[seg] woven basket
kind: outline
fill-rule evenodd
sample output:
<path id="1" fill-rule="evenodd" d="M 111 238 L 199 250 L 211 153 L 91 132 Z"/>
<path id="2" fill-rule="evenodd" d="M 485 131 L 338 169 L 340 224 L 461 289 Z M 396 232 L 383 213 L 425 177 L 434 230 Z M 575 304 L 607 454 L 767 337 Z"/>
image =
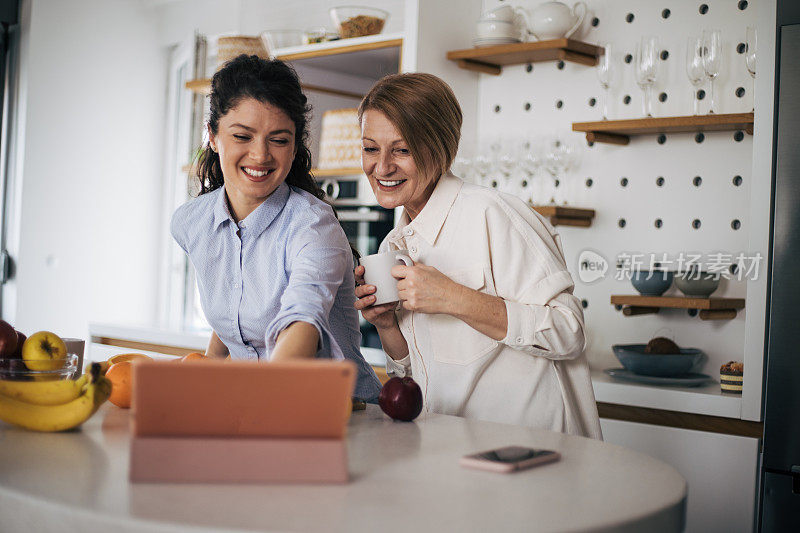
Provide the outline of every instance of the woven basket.
<path id="1" fill-rule="evenodd" d="M 261 38 L 257 36 L 232 36 L 228 37 L 220 37 L 218 40 L 217 71 L 228 61 L 242 54 L 251 55 L 255 55 L 265 59 L 269 59 L 269 54 L 265 47 Z"/>

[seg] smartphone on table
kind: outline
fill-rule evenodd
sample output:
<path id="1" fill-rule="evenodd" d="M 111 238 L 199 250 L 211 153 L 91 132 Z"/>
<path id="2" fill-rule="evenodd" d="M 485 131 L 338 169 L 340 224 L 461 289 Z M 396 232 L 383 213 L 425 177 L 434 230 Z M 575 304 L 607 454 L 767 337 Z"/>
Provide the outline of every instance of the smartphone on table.
<path id="1" fill-rule="evenodd" d="M 559 460 L 561 456 L 558 452 L 550 450 L 536 449 L 518 446 L 509 446 L 463 456 L 459 463 L 465 467 L 504 473 L 508 473 L 534 467 L 535 466 Z"/>

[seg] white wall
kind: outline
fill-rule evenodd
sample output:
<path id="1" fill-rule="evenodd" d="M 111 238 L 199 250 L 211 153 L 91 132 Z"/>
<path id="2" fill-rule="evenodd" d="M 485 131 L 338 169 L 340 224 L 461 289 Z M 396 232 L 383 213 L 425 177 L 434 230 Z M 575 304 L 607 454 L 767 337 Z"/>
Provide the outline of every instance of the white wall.
<path id="1" fill-rule="evenodd" d="M 18 128 L 19 140 L 15 173 L 12 177 L 9 250 L 16 261 L 17 277 L 4 288 L 3 316 L 26 334 L 45 328 L 66 336 L 86 336 L 89 321 L 146 322 L 155 316 L 157 299 L 158 234 L 166 228 L 159 211 L 166 97 L 166 49 L 157 42 L 156 12 L 138 0 L 23 0 Z"/>

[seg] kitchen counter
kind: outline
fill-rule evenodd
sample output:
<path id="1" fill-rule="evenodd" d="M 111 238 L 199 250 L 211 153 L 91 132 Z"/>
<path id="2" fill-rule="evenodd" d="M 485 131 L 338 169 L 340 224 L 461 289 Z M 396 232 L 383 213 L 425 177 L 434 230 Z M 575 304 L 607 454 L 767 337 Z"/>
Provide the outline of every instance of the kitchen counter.
<path id="1" fill-rule="evenodd" d="M 717 380 L 701 387 L 684 387 L 645 385 L 619 381 L 596 369 L 591 372 L 596 401 L 619 405 L 657 409 L 702 415 L 737 419 L 741 418 L 741 396 L 722 394 Z M 90 324 L 90 334 L 95 344 L 90 349 L 97 349 L 98 341 L 104 339 L 122 339 L 154 345 L 176 346 L 204 351 L 210 334 L 206 332 L 180 332 L 149 327 L 128 327 L 105 324 Z M 362 352 L 367 362 L 374 366 L 385 367 L 385 355 L 381 350 L 372 348 L 362 348 Z M 94 359 L 105 359 L 109 355 L 106 349 Z M 86 360 L 93 360 L 91 352 Z"/>
<path id="2" fill-rule="evenodd" d="M 673 468 L 646 455 L 608 443 L 517 426 L 477 421 L 436 414 L 425 414 L 412 423 L 392 422 L 374 405 L 351 416 L 347 440 L 351 481 L 343 485 L 227 485 L 131 484 L 128 480 L 129 412 L 107 404 L 78 431 L 50 434 L 33 433 L 0 423 L 0 509 L 4 533 L 39 531 L 123 532 L 298 531 L 491 531 L 576 530 L 681 531 L 685 521 L 686 482 Z M 460 455 L 511 444 L 558 450 L 563 455 L 561 461 L 513 474 L 500 474 L 466 469 L 458 465 Z"/>

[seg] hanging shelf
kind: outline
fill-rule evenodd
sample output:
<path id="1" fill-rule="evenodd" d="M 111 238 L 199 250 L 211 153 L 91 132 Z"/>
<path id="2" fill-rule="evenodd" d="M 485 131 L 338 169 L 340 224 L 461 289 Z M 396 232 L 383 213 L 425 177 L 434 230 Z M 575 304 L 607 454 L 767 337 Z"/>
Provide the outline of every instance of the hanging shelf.
<path id="1" fill-rule="evenodd" d="M 499 75 L 502 71 L 502 67 L 536 62 L 556 60 L 568 61 L 589 66 L 596 65 L 597 59 L 602 53 L 602 47 L 566 38 L 552 40 L 520 43 L 504 44 L 500 45 L 451 51 L 447 53 L 447 59 L 454 61 L 463 69 L 495 75 Z"/>
<path id="2" fill-rule="evenodd" d="M 736 318 L 737 310 L 745 307 L 745 300 L 737 298 L 707 298 L 685 297 L 648 296 L 634 295 L 611 295 L 611 305 L 623 306 L 622 311 L 625 316 L 630 316 L 659 313 L 660 308 L 694 309 L 699 311 L 699 315 L 702 320 L 724 320 Z"/>
<path id="3" fill-rule="evenodd" d="M 577 122 L 572 124 L 573 131 L 580 132 L 585 132 L 587 141 L 624 145 L 628 144 L 631 136 L 651 134 L 682 133 L 693 133 L 713 131 L 730 131 L 743 130 L 752 135 L 754 120 L 754 113 L 716 114 L 669 117 L 656 117 L 620 120 L 610 120 L 591 122 Z"/>
<path id="4" fill-rule="evenodd" d="M 558 225 L 582 227 L 590 227 L 596 211 L 590 209 L 555 206 L 542 206 L 532 205 L 531 207 L 541 215 L 548 218 L 551 224 L 555 226 Z"/>

